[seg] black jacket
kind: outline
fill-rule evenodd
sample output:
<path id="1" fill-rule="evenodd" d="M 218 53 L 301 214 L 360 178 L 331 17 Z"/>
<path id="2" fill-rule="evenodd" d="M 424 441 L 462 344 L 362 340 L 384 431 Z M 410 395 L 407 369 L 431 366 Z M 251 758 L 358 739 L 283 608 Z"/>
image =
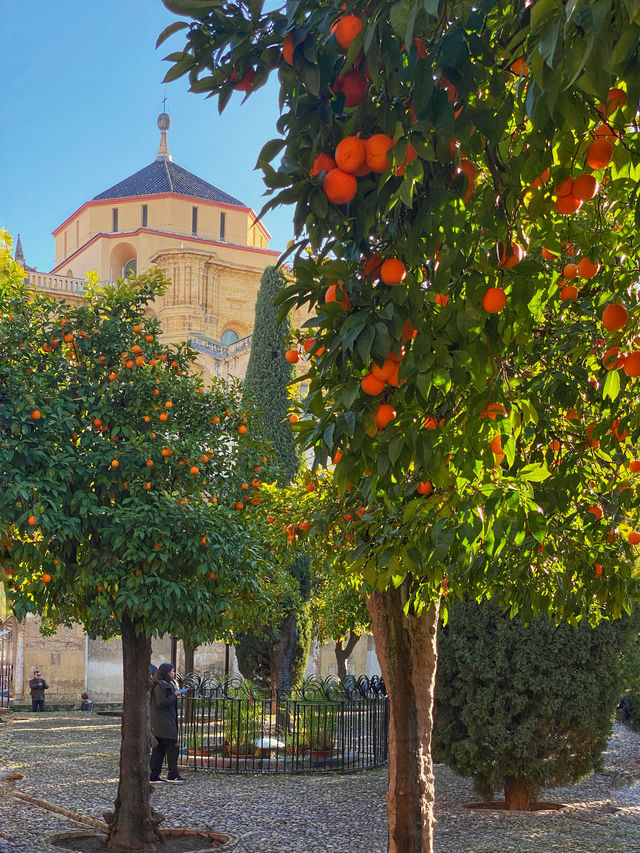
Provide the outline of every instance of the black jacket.
<path id="1" fill-rule="evenodd" d="M 29 683 L 32 701 L 43 701 L 45 697 L 44 691 L 49 688 L 46 680 L 40 677 L 38 678 L 34 677 Z"/>
<path id="2" fill-rule="evenodd" d="M 164 738 L 177 740 L 178 736 L 177 698 L 171 685 L 167 681 L 159 680 L 154 682 L 151 690 L 150 709 L 151 731 L 154 736 Z"/>

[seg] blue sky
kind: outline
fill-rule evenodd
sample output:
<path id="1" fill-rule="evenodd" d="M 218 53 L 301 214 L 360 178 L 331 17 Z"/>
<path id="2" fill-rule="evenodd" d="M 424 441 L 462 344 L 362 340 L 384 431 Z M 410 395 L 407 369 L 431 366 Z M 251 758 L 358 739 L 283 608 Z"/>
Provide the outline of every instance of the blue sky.
<path id="1" fill-rule="evenodd" d="M 169 66 L 161 58 L 183 45 L 180 32 L 155 50 L 156 38 L 166 25 L 177 19 L 157 0 L 91 0 L 81 4 L 67 0 L 31 5 L 29 16 L 18 3 L 4 4 L 0 19 L 0 70 L 3 83 L 0 134 L 0 223 L 15 237 L 20 232 L 26 261 L 44 272 L 53 266 L 54 242 L 50 232 L 86 201 L 153 161 L 160 139 L 155 120 L 162 107 L 163 78 Z M 278 116 L 277 80 L 257 92 L 241 107 L 242 93 L 235 93 L 223 116 L 218 115 L 216 100 L 189 93 L 185 78 L 166 85 L 167 109 L 172 118 L 169 145 L 174 161 L 258 211 L 265 201 L 261 173 L 252 170 L 263 143 L 276 135 L 275 124 Z M 272 236 L 270 247 L 281 251 L 292 236 L 292 210 L 284 209 L 269 213 L 264 221 Z"/>

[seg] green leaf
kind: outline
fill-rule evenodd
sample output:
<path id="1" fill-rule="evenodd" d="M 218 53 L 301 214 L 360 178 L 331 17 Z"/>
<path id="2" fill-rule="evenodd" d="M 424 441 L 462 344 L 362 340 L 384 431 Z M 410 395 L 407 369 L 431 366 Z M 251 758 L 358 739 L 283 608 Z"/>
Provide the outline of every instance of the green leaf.
<path id="1" fill-rule="evenodd" d="M 525 480 L 533 482 L 541 482 L 547 479 L 551 476 L 551 472 L 547 468 L 546 463 L 541 464 L 533 463 L 523 467 L 518 473 Z"/>
<path id="2" fill-rule="evenodd" d="M 608 371 L 606 379 L 603 388 L 603 399 L 609 398 L 613 401 L 615 401 L 619 394 L 620 390 L 620 377 L 619 372 L 615 369 L 613 369 Z"/>
<path id="3" fill-rule="evenodd" d="M 182 21 L 175 21 L 164 29 L 159 36 L 156 42 L 156 49 L 174 33 L 189 27 L 189 23 Z"/>

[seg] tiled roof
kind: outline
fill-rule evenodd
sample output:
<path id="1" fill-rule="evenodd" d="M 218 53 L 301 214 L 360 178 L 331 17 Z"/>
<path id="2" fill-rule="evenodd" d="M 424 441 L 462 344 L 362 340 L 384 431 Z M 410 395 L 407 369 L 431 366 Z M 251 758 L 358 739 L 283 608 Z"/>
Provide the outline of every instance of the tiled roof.
<path id="1" fill-rule="evenodd" d="M 169 160 L 156 160 L 144 168 L 96 196 L 94 200 L 112 199 L 172 193 L 242 207 L 247 207 L 241 201 L 229 195 Z"/>

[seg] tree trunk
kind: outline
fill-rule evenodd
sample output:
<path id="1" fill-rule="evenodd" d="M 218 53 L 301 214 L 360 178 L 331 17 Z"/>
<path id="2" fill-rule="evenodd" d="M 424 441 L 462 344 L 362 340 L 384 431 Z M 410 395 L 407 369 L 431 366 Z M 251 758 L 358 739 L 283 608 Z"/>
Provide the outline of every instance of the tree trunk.
<path id="1" fill-rule="evenodd" d="M 184 656 L 184 675 L 194 672 L 194 661 L 195 651 L 197 648 L 197 644 L 194 644 L 183 642 Z"/>
<path id="2" fill-rule="evenodd" d="M 344 681 L 347 675 L 346 662 L 353 651 L 361 635 L 355 634 L 351 631 L 349 635 L 349 639 L 346 646 L 343 649 L 342 640 L 335 642 L 335 653 L 337 665 L 337 672 L 338 678 L 342 681 Z"/>
<path id="3" fill-rule="evenodd" d="M 388 822 L 388 853 L 433 853 L 434 803 L 435 788 L 431 752 L 431 734 L 433 719 L 433 699 L 437 658 L 437 632 L 439 603 L 423 609 L 419 616 L 405 614 L 406 593 L 404 584 L 398 588 L 373 593 L 367 602 L 379 662 L 389 698 L 389 779 L 387 800 Z"/>
<path id="4" fill-rule="evenodd" d="M 136 631 L 136 623 L 124 616 L 122 627 L 123 673 L 124 684 L 120 758 L 120 777 L 113 813 L 104 814 L 109 827 L 106 847 L 146 853 L 155 853 L 163 839 L 156 826 L 164 819 L 150 807 L 151 786 L 149 782 L 149 741 L 148 734 L 151 646 L 150 639 Z"/>
<path id="5" fill-rule="evenodd" d="M 291 670 L 294 646 L 298 636 L 296 612 L 291 611 L 287 616 L 279 632 L 270 634 L 272 639 L 271 662 L 271 688 L 289 693 L 291 687 Z"/>
<path id="6" fill-rule="evenodd" d="M 506 777 L 504 786 L 505 796 L 505 810 L 517 810 L 530 811 L 531 796 L 532 792 L 530 787 L 523 780 L 512 777 Z"/>

